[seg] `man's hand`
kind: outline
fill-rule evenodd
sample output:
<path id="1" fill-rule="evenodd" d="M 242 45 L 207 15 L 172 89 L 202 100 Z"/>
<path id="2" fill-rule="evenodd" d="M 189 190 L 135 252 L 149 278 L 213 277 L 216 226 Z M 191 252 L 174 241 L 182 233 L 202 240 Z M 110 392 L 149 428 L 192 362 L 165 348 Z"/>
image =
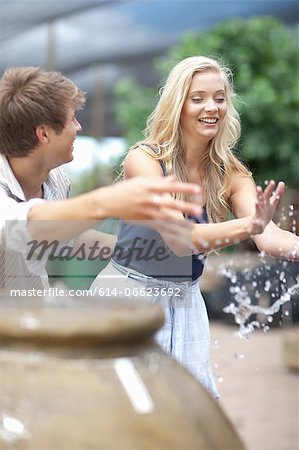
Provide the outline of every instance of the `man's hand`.
<path id="1" fill-rule="evenodd" d="M 105 217 L 118 217 L 125 220 L 169 220 L 174 219 L 170 211 L 177 210 L 190 215 L 197 215 L 201 213 L 200 203 L 199 201 L 200 189 L 198 185 L 194 184 L 178 182 L 172 176 L 161 178 L 154 178 L 136 177 L 120 182 L 108 187 L 102 188 L 98 191 L 100 195 L 99 200 L 99 206 L 102 210 L 101 214 Z M 166 193 L 182 193 L 193 197 L 193 203 L 174 199 L 170 196 L 162 195 Z"/>
<path id="2" fill-rule="evenodd" d="M 173 211 L 180 211 L 190 215 L 199 215 L 201 212 L 199 195 L 200 191 L 199 185 L 178 182 L 172 177 L 156 178 L 136 177 L 105 187 L 99 188 L 68 200 L 47 202 L 32 206 L 28 214 L 29 231 L 33 239 L 42 240 L 50 240 L 57 239 L 62 242 L 75 236 L 87 229 L 92 227 L 95 222 L 111 217 L 127 220 L 158 220 L 162 221 L 173 220 Z M 174 200 L 170 195 L 164 195 L 168 193 L 182 193 L 194 198 L 193 203 L 185 201 Z"/>

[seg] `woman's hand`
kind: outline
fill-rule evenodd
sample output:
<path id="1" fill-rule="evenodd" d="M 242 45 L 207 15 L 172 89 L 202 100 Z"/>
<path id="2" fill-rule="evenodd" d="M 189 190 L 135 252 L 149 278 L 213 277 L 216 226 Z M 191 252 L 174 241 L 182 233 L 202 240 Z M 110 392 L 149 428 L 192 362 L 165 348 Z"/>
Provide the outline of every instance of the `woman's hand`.
<path id="1" fill-rule="evenodd" d="M 268 184 L 264 191 L 259 185 L 257 188 L 257 199 L 255 205 L 255 214 L 250 218 L 249 225 L 249 230 L 252 235 L 260 234 L 264 232 L 265 228 L 272 219 L 276 211 L 280 198 L 284 191 L 285 186 L 283 182 L 279 182 L 275 191 L 275 183 L 272 179 Z"/>

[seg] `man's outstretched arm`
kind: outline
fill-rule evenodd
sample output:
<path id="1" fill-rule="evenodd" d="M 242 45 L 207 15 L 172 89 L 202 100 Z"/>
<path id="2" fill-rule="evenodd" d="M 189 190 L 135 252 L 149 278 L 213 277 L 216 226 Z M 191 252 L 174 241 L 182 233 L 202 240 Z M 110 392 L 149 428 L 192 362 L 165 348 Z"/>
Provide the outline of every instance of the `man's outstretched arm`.
<path id="1" fill-rule="evenodd" d="M 201 211 L 198 200 L 200 189 L 198 185 L 178 182 L 171 177 L 159 178 L 151 178 L 137 177 L 132 179 L 124 181 L 86 193 L 69 200 L 49 202 L 44 202 L 33 205 L 28 214 L 29 232 L 34 239 L 46 239 L 50 240 L 57 239 L 61 241 L 72 238 L 88 228 L 95 222 L 110 217 L 115 217 L 127 220 L 171 220 L 170 211 L 178 210 L 191 215 L 198 215 Z M 169 196 L 164 196 L 165 193 L 182 193 L 194 197 L 194 203 L 176 200 Z M 60 221 L 68 221 L 67 227 L 63 227 Z"/>

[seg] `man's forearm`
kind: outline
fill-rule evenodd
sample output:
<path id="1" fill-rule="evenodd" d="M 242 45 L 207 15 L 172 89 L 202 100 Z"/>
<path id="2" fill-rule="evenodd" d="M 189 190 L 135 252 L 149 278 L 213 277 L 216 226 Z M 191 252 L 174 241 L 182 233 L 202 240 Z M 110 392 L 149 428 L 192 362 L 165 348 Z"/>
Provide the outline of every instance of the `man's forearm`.
<path id="1" fill-rule="evenodd" d="M 94 192 L 81 195 L 72 199 L 61 201 L 46 202 L 35 205 L 31 208 L 28 214 L 28 218 L 29 232 L 34 239 L 41 240 L 53 240 L 57 239 L 63 241 L 74 237 L 87 229 L 92 227 L 95 222 L 105 218 L 104 208 L 102 208 L 99 200 L 100 196 L 100 191 L 97 195 L 97 203 L 95 200 Z"/>

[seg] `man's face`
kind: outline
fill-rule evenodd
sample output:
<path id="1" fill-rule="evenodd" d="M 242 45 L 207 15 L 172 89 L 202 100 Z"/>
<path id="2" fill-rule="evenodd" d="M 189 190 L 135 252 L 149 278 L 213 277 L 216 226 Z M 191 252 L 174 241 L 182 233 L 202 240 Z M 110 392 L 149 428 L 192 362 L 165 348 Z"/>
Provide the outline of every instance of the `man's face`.
<path id="1" fill-rule="evenodd" d="M 51 154 L 49 154 L 50 159 L 52 155 L 53 168 L 58 166 L 69 162 L 73 160 L 74 141 L 77 135 L 82 129 L 81 125 L 77 120 L 75 114 L 75 110 L 71 107 L 68 112 L 67 120 L 65 126 L 61 132 L 59 133 L 52 129 L 51 132 Z"/>

